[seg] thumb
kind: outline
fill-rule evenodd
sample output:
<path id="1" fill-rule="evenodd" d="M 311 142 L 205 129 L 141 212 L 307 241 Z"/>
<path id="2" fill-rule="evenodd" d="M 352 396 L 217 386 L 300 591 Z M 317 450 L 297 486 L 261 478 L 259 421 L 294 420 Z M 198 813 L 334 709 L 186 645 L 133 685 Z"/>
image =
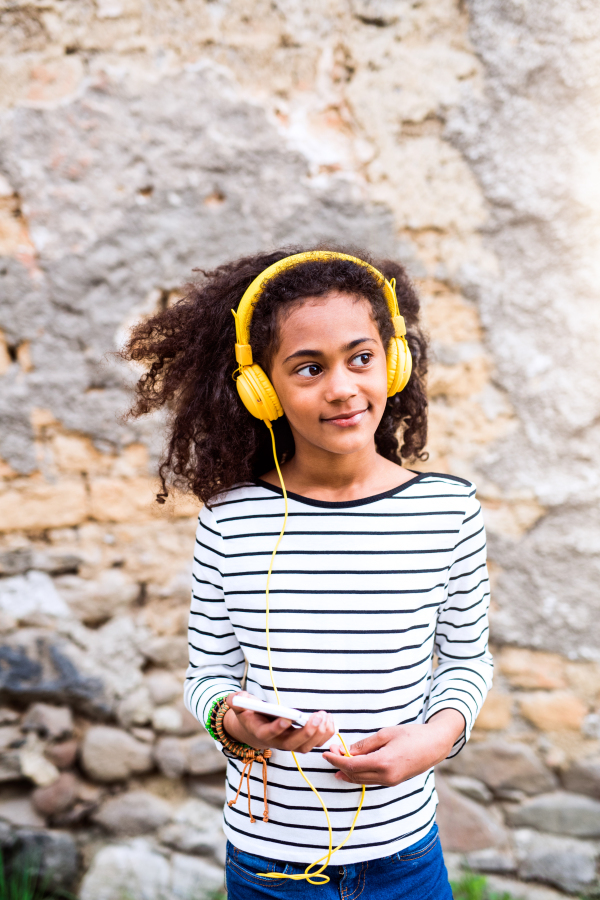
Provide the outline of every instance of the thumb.
<path id="1" fill-rule="evenodd" d="M 241 690 L 230 694 L 226 697 L 226 701 L 227 705 L 231 708 L 231 707 L 235 706 L 235 698 L 245 696 L 250 696 L 249 692 Z M 243 711 L 241 707 L 238 707 L 238 711 Z"/>
<path id="2" fill-rule="evenodd" d="M 386 744 L 388 739 L 383 734 L 383 730 L 376 733 L 358 741 L 350 746 L 350 755 L 355 756 L 368 754 L 378 750 Z"/>

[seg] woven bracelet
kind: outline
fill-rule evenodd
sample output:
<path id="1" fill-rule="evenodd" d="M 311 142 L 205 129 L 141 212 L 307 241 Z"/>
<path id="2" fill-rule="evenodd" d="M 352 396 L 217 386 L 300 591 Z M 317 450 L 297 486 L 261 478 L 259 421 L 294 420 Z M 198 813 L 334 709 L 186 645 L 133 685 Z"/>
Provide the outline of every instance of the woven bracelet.
<path id="1" fill-rule="evenodd" d="M 251 803 L 250 775 L 254 761 L 262 764 L 264 806 L 263 821 L 268 823 L 267 784 L 267 761 L 273 753 L 270 749 L 256 749 L 231 738 L 224 729 L 223 720 L 229 708 L 225 698 L 217 703 L 213 714 L 211 708 L 211 723 L 218 740 L 227 751 L 244 762 L 240 782 L 235 798 L 227 804 L 231 807 L 236 803 L 242 787 L 244 776 L 246 776 L 249 814 L 251 824 L 256 821 L 252 814 Z"/>

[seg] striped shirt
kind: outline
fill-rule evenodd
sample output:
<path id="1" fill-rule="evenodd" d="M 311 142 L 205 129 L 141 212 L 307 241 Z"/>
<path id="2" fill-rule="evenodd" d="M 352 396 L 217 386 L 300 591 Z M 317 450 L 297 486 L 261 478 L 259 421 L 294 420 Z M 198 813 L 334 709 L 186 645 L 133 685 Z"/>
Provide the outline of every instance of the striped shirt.
<path id="1" fill-rule="evenodd" d="M 461 711 L 467 726 L 450 753 L 455 756 L 465 743 L 492 681 L 492 660 L 487 648 L 489 591 L 483 518 L 472 483 L 449 475 L 422 473 L 400 487 L 368 498 L 344 502 L 318 501 L 290 493 L 287 529 L 275 559 L 270 591 L 270 627 L 273 668 L 281 703 L 309 712 L 331 711 L 347 745 L 390 725 L 422 723 L 444 707 Z M 185 705 L 203 723 L 215 699 L 239 689 L 247 660 L 247 690 L 266 701 L 277 702 L 270 682 L 265 639 L 265 586 L 269 561 L 283 521 L 284 507 L 281 489 L 261 481 L 233 489 L 200 512 L 196 541 L 189 633 L 190 662 L 185 685 Z M 224 833 L 242 851 L 290 862 L 311 862 L 327 852 L 328 832 L 323 809 L 298 772 L 290 752 L 274 750 L 268 766 L 269 822 L 262 822 L 262 778 L 259 764 L 252 771 L 251 794 L 256 823 L 250 824 L 245 780 L 237 805 L 224 810 Z M 336 864 L 349 864 L 393 854 L 423 838 L 434 822 L 437 800 L 432 769 L 396 786 L 369 786 L 354 834 L 334 858 Z M 360 799 L 360 787 L 334 779 L 335 771 L 316 748 L 299 759 L 328 806 L 333 826 L 334 847 L 346 836 Z M 227 801 L 234 799 L 243 764 L 229 758 L 227 768 Z"/>

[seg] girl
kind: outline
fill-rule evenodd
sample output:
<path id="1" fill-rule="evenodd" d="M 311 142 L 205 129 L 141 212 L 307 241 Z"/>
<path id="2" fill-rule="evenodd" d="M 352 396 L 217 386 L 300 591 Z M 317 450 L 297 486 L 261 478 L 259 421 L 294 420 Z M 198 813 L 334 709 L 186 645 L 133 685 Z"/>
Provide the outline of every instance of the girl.
<path id="1" fill-rule="evenodd" d="M 218 741 L 228 757 L 224 830 L 228 839 L 227 886 L 230 900 L 313 895 L 348 900 L 360 897 L 447 900 L 452 897 L 435 824 L 434 766 L 463 747 L 491 683 L 491 658 L 487 649 L 488 584 L 482 516 L 473 485 L 461 478 L 406 469 L 401 459 L 422 458 L 426 435 L 426 344 L 418 325 L 419 301 L 402 266 L 386 260 L 371 265 L 366 254 L 290 249 L 241 259 L 208 272 L 183 300 L 134 329 L 125 356 L 150 365 L 137 386 L 136 416 L 167 404 L 171 410 L 169 447 L 160 469 L 163 501 L 169 482 L 193 491 L 203 503 L 196 538 L 189 633 L 190 663 L 184 691 L 186 705 Z M 243 680 L 251 696 L 311 713 L 303 727 L 236 706 Z"/>

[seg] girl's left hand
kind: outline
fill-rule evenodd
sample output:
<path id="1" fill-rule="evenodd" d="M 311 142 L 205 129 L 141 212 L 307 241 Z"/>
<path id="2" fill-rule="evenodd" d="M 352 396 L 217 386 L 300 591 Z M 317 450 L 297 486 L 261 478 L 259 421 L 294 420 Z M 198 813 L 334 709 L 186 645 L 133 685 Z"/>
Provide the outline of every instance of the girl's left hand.
<path id="1" fill-rule="evenodd" d="M 339 770 L 334 777 L 349 783 L 391 786 L 396 785 L 424 772 L 446 758 L 455 742 L 465 730 L 465 720 L 461 713 L 453 709 L 445 709 L 434 715 L 426 724 L 416 724 L 388 727 L 350 746 L 350 757 L 345 757 L 339 744 L 332 745 L 328 752 L 323 753 L 323 757 Z"/>

